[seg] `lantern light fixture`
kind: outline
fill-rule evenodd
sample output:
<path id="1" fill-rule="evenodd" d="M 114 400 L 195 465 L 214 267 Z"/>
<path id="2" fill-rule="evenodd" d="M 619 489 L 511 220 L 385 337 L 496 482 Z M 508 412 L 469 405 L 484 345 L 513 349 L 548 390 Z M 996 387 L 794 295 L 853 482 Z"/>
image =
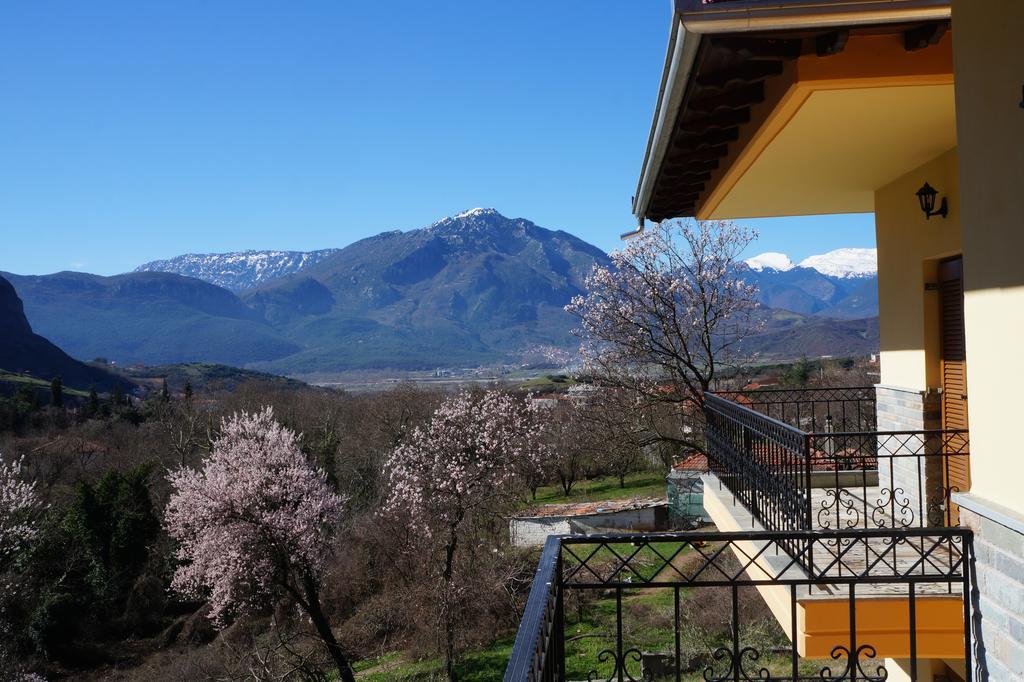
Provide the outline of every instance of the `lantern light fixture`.
<path id="1" fill-rule="evenodd" d="M 934 214 L 946 219 L 948 213 L 947 198 L 942 197 L 940 206 L 936 211 L 935 204 L 938 192 L 926 181 L 923 186 L 916 192 L 921 209 L 924 213 L 927 220 Z"/>

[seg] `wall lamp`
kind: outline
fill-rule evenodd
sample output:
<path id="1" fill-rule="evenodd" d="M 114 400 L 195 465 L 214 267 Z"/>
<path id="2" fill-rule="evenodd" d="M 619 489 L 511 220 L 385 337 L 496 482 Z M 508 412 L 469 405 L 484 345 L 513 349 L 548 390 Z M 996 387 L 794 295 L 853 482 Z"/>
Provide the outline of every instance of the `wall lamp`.
<path id="1" fill-rule="evenodd" d="M 934 214 L 946 219 L 948 213 L 947 199 L 942 197 L 939 209 L 935 211 L 935 202 L 938 194 L 939 193 L 926 182 L 916 193 L 921 207 L 927 220 Z"/>

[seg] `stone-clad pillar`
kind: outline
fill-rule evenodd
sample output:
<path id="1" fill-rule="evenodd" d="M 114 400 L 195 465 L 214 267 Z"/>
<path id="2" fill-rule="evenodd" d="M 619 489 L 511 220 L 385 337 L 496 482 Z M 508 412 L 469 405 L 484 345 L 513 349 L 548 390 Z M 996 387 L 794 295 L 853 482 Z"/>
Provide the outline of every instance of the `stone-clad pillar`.
<path id="1" fill-rule="evenodd" d="M 886 509 L 894 509 L 895 524 L 917 527 L 929 525 L 943 525 L 942 459 L 939 455 L 930 456 L 926 455 L 941 444 L 941 439 L 921 436 L 892 436 L 880 435 L 878 439 L 879 499 L 868 501 Z M 940 395 L 934 391 L 920 391 L 885 385 L 876 385 L 877 428 L 880 433 L 894 431 L 919 432 L 941 428 Z"/>

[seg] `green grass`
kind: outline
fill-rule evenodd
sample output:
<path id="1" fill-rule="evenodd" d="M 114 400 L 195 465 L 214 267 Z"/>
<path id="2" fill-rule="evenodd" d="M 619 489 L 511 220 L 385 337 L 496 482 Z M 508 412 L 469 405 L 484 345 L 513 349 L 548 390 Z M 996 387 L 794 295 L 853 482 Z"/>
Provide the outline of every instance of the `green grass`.
<path id="1" fill-rule="evenodd" d="M 560 485 L 551 485 L 538 488 L 536 500 L 531 500 L 529 506 L 540 504 L 596 501 L 640 497 L 666 497 L 665 474 L 658 472 L 641 472 L 628 475 L 625 480 L 625 488 L 621 488 L 617 477 L 608 477 L 577 481 L 568 497 L 564 494 Z"/>
<path id="2" fill-rule="evenodd" d="M 564 389 L 578 383 L 575 379 L 563 374 L 548 374 L 540 376 L 533 377 L 517 384 L 516 387 L 522 390 L 530 390 L 532 391 L 541 390 Z"/>
<path id="3" fill-rule="evenodd" d="M 353 665 L 356 676 L 361 682 L 431 682 L 443 679 L 443 667 L 440 658 L 433 658 L 416 661 L 405 660 L 402 654 L 395 652 L 376 658 L 360 661 Z M 486 648 L 467 653 L 457 666 L 458 678 L 464 682 L 500 682 L 503 678 L 505 669 L 512 650 L 514 636 L 501 639 Z"/>
<path id="4" fill-rule="evenodd" d="M 28 384 L 49 391 L 51 386 L 50 382 L 45 380 L 30 376 L 12 373 L 0 370 L 0 383 Z M 88 392 L 63 386 L 63 394 L 70 395 L 80 397 L 88 397 Z"/>

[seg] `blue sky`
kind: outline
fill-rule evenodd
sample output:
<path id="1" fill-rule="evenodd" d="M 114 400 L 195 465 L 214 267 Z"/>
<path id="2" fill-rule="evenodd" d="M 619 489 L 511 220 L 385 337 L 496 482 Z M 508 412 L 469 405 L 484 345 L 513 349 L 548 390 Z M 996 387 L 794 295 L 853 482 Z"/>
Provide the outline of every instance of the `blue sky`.
<path id="1" fill-rule="evenodd" d="M 185 253 L 269 248 L 306 249 L 340 246 L 384 230 L 415 228 L 470 207 L 493 206 L 506 215 L 526 217 L 546 227 L 568 230 L 607 250 L 618 247 L 617 235 L 632 226 L 630 206 L 656 95 L 667 37 L 670 3 L 666 0 L 519 1 L 507 2 L 368 0 L 109 2 L 7 0 L 0 10 L 0 270 L 35 274 L 70 269 L 109 274 L 130 270 L 144 261 Z M 783 250 L 796 259 L 842 246 L 874 246 L 871 216 L 751 221 L 763 235 L 752 251 Z"/>

